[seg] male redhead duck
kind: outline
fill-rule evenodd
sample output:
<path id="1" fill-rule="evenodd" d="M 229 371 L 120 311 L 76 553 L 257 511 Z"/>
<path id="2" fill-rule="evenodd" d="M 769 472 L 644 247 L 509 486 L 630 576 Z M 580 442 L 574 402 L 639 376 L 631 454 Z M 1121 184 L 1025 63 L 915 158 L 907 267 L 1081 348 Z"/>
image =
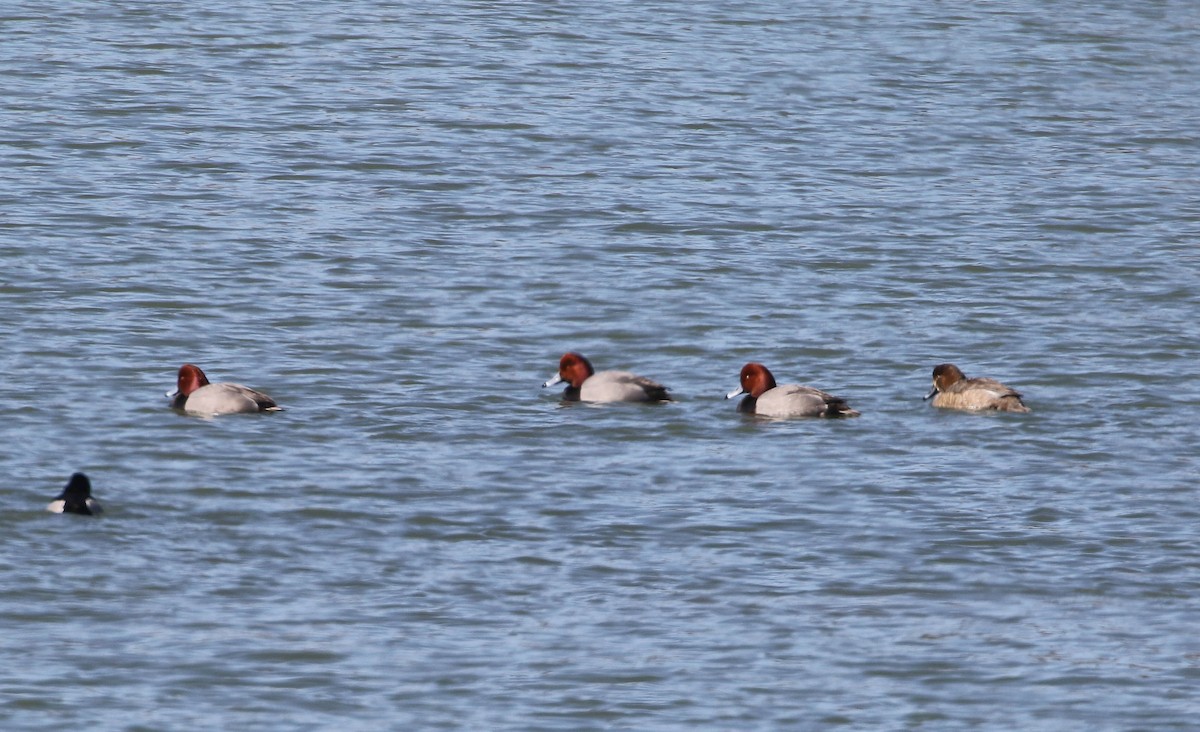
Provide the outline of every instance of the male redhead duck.
<path id="1" fill-rule="evenodd" d="M 778 386 L 771 372 L 763 364 L 752 362 L 745 364 L 740 373 L 740 386 L 726 396 L 727 400 L 742 394 L 748 394 L 739 404 L 738 412 L 774 417 L 857 417 L 861 413 L 849 407 L 845 400 L 815 388 L 794 384 Z"/>
<path id="2" fill-rule="evenodd" d="M 60 494 L 47 506 L 47 510 L 53 513 L 71 513 L 85 515 L 100 515 L 103 509 L 91 496 L 91 485 L 87 476 L 80 471 L 72 475 Z"/>
<path id="3" fill-rule="evenodd" d="M 177 389 L 166 396 L 173 398 L 172 407 L 193 414 L 214 415 L 271 411 L 278 411 L 282 410 L 271 397 L 242 385 L 228 382 L 210 383 L 203 371 L 193 364 L 185 364 L 179 369 Z"/>
<path id="4" fill-rule="evenodd" d="M 597 373 L 587 358 L 577 352 L 568 352 L 561 357 L 558 373 L 543 384 L 543 389 L 565 381 L 567 385 L 562 398 L 567 401 L 600 402 L 645 402 L 672 401 L 666 386 L 644 377 L 622 371 L 604 371 Z"/>
<path id="5" fill-rule="evenodd" d="M 1032 411 L 1022 403 L 1021 396 L 1018 392 L 993 379 L 981 377 L 967 378 L 961 370 L 953 364 L 946 363 L 935 366 L 932 377 L 933 389 L 923 398 L 927 400 L 933 397 L 933 407 L 969 410 L 990 410 L 1026 413 Z"/>

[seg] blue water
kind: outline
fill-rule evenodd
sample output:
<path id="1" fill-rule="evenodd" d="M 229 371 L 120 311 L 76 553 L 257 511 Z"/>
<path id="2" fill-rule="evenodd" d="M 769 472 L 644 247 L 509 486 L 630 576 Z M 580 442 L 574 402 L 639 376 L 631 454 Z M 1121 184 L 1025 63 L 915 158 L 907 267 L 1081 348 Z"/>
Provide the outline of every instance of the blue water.
<path id="1" fill-rule="evenodd" d="M 1000 730 L 1193 729 L 1200 705 L 1198 520 L 1200 140 L 1200 17 L 1192 3 L 814 3 L 350 3 L 335 4 L 13 3 L 0 8 L 0 699 L 3 730 L 318 729 L 987 729 Z M 861 418 L 759 422 L 723 399 L 750 360 L 766 363 L 780 381 L 811 384 L 846 398 Z M 667 383 L 678 400 L 666 405 L 565 405 L 544 383 L 566 350 Z M 287 411 L 207 420 L 175 414 L 163 397 L 182 362 L 271 393 Z M 933 365 L 948 361 L 1021 390 L 1031 415 L 946 413 L 923 402 Z M 87 471 L 106 514 L 98 520 L 43 511 L 74 470 Z"/>

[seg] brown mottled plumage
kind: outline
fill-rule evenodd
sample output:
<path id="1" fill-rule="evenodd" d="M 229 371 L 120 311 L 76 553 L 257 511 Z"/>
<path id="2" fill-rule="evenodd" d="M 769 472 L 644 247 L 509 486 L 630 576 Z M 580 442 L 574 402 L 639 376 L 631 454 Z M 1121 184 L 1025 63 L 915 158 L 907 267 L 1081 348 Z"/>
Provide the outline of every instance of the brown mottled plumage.
<path id="1" fill-rule="evenodd" d="M 936 366 L 933 371 L 933 389 L 925 396 L 926 400 L 933 398 L 933 407 L 969 410 L 992 410 L 1024 413 L 1032 411 L 1022 403 L 1021 394 L 1009 387 L 993 379 L 981 377 L 967 378 L 959 368 L 953 364 L 946 363 Z"/>

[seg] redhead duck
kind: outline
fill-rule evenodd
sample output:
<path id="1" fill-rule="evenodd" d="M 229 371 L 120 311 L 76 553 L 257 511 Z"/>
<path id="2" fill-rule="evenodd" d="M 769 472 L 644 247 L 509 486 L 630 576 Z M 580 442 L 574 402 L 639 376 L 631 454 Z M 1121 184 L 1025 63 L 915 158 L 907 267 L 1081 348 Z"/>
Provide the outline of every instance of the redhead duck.
<path id="1" fill-rule="evenodd" d="M 184 364 L 180 369 L 178 375 L 178 388 L 166 396 L 173 398 L 172 407 L 193 414 L 214 415 L 282 410 L 271 397 L 242 385 L 233 383 L 210 383 L 203 371 L 193 364 Z"/>
<path id="2" fill-rule="evenodd" d="M 1027 413 L 1030 409 L 1024 405 L 1018 392 L 993 379 L 980 377 L 967 378 L 961 370 L 953 364 L 946 363 L 935 366 L 932 377 L 933 389 L 924 397 L 925 401 L 933 397 L 933 407 L 969 410 L 991 410 Z"/>
<path id="3" fill-rule="evenodd" d="M 47 506 L 47 510 L 53 513 L 71 513 L 85 515 L 100 515 L 104 509 L 91 497 L 91 486 L 90 481 L 84 473 L 78 472 L 72 475 L 60 494 Z"/>
<path id="4" fill-rule="evenodd" d="M 861 413 L 849 407 L 845 400 L 815 388 L 794 384 L 777 386 L 772 374 L 763 364 L 751 362 L 746 364 L 740 372 L 740 386 L 725 397 L 729 399 L 742 394 L 748 394 L 739 404 L 738 411 L 751 414 L 774 417 L 857 417 Z"/>
<path id="5" fill-rule="evenodd" d="M 603 402 L 645 402 L 672 401 L 666 386 L 644 377 L 622 371 L 604 371 L 597 373 L 588 359 L 579 353 L 569 352 L 561 357 L 558 373 L 542 385 L 545 389 L 561 382 L 568 383 L 563 395 L 564 401 Z"/>

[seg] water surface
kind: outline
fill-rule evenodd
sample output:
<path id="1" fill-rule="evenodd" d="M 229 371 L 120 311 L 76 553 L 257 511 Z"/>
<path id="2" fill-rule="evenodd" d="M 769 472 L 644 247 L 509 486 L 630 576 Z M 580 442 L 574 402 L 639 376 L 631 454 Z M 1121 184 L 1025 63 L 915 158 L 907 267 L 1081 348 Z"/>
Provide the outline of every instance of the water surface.
<path id="1" fill-rule="evenodd" d="M 1197 380 L 1200 376 L 1197 15 L 1190 3 L 827 4 L 727 3 L 349 3 L 333 6 L 283 2 L 212 8 L 186 3 L 18 3 L 0 11 L 0 370 L 0 623 L 0 721 L 11 730 L 266 729 L 1191 729 L 1198 710 Z M 853 420 L 753 421 L 723 399 L 747 360 L 845 397 L 863 416 Z M 679 401 L 661 406 L 565 406 L 543 383 L 567 349 L 668 383 Z M 287 412 L 206 420 L 174 414 L 162 397 L 184 361 L 273 394 Z M 947 360 L 1024 392 L 1031 415 L 945 413 L 922 404 L 932 366 Z M 75 469 L 91 474 L 105 517 L 52 516 L 42 510 Z"/>

